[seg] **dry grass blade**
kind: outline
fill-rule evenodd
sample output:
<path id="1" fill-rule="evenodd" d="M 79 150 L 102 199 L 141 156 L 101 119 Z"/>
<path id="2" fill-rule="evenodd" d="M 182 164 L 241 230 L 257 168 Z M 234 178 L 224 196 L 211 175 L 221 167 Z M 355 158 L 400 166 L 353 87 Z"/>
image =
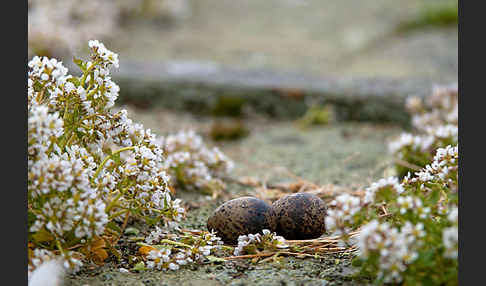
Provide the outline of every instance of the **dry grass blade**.
<path id="1" fill-rule="evenodd" d="M 422 169 L 423 168 L 419 166 L 406 161 L 405 161 L 398 159 L 394 159 L 394 163 L 401 166 L 411 169 L 415 171 L 418 171 Z"/>
<path id="2" fill-rule="evenodd" d="M 254 254 L 243 255 L 224 257 L 225 260 L 258 258 L 267 257 L 275 255 L 283 255 L 299 257 L 307 257 L 320 258 L 322 254 L 344 253 L 345 252 L 350 253 L 358 249 L 355 245 L 345 246 L 339 246 L 342 236 L 336 236 L 334 237 L 328 237 L 305 240 L 288 240 L 285 242 L 289 245 L 288 249 L 294 251 L 278 250 L 271 252 L 265 252 Z M 350 239 L 360 234 L 358 230 L 347 235 Z"/>

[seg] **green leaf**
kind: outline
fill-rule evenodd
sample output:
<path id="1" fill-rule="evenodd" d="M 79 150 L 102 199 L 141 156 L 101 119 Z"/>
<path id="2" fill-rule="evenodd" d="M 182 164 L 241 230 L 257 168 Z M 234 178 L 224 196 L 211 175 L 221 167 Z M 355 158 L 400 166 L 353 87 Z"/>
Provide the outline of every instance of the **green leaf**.
<path id="1" fill-rule="evenodd" d="M 126 228 L 124 233 L 127 235 L 138 235 L 140 231 L 136 228 L 132 227 L 128 227 Z"/>
<path id="2" fill-rule="evenodd" d="M 45 242 L 49 242 L 54 240 L 55 238 L 52 234 L 43 228 L 41 229 L 31 236 L 33 239 L 35 241 L 40 243 Z"/>
<path id="3" fill-rule="evenodd" d="M 141 211 L 139 209 L 135 208 L 131 208 L 130 211 L 131 215 L 136 216 L 141 215 Z"/>
<path id="4" fill-rule="evenodd" d="M 435 249 L 431 249 L 433 250 L 428 250 L 421 253 L 419 253 L 419 258 L 417 259 L 417 263 L 422 265 L 424 267 L 433 267 L 435 263 L 434 258 L 435 260 L 436 254 Z"/>
<path id="5" fill-rule="evenodd" d="M 141 247 L 144 246 L 153 247 L 151 245 L 144 242 L 136 242 L 136 245 Z"/>
<path id="6" fill-rule="evenodd" d="M 77 130 L 74 130 L 74 134 L 75 132 L 78 138 L 83 138 L 85 134 L 85 133 L 82 132 Z"/>
<path id="7" fill-rule="evenodd" d="M 227 261 L 225 259 L 210 255 L 206 256 L 206 258 L 211 262 L 223 262 Z"/>
<path id="8" fill-rule="evenodd" d="M 34 91 L 36 92 L 40 92 L 42 89 L 42 85 L 39 81 L 35 81 L 33 84 Z"/>
<path id="9" fill-rule="evenodd" d="M 362 260 L 358 258 L 354 258 L 352 261 L 352 266 L 357 267 L 361 267 L 363 265 L 363 261 Z"/>
<path id="10" fill-rule="evenodd" d="M 145 237 L 129 237 L 128 240 L 136 242 L 137 241 L 145 241 Z"/>
<path id="11" fill-rule="evenodd" d="M 434 189 L 430 194 L 430 200 L 431 204 L 436 205 L 440 198 L 440 190 L 438 189 Z"/>
<path id="12" fill-rule="evenodd" d="M 134 265 L 135 266 L 131 269 L 134 271 L 144 271 L 149 269 L 147 267 L 146 269 L 144 262 L 142 261 L 138 263 Z"/>
<path id="13" fill-rule="evenodd" d="M 83 73 L 86 72 L 86 65 L 82 60 L 75 57 L 74 56 L 73 61 L 79 68 L 80 68 Z"/>
<path id="14" fill-rule="evenodd" d="M 112 156 L 112 160 L 118 165 L 121 165 L 122 163 L 120 156 L 120 153 L 118 153 Z"/>
<path id="15" fill-rule="evenodd" d="M 119 228 L 118 224 L 113 221 L 109 221 L 111 222 L 108 222 L 107 227 L 117 232 L 117 233 L 121 233 L 122 231 L 120 227 Z"/>
<path id="16" fill-rule="evenodd" d="M 154 225 L 159 222 L 161 218 L 155 217 L 157 218 L 152 218 L 147 216 L 145 217 L 144 217 L 146 222 L 149 226 Z"/>
<path id="17" fill-rule="evenodd" d="M 30 211 L 28 211 L 28 228 L 29 230 L 32 225 L 36 220 L 36 215 Z"/>
<path id="18" fill-rule="evenodd" d="M 67 79 L 67 81 L 73 83 L 77 88 L 80 84 L 80 80 L 78 78 L 74 77 Z"/>

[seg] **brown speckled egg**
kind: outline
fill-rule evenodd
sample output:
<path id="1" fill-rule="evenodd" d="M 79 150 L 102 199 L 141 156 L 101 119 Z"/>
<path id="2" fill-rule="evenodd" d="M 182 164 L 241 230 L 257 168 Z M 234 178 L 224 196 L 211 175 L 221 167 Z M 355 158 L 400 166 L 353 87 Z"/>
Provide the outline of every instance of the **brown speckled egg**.
<path id="1" fill-rule="evenodd" d="M 225 243 L 230 244 L 236 244 L 239 236 L 242 235 L 260 233 L 263 229 L 267 229 L 274 231 L 276 226 L 275 217 L 271 206 L 262 200 L 252 197 L 241 197 L 226 202 L 217 208 L 209 218 L 208 217 L 207 226 L 208 230 L 215 230 Z"/>
<path id="2" fill-rule="evenodd" d="M 326 210 L 324 201 L 315 195 L 308 193 L 295 193 L 281 198 L 273 203 L 272 207 L 276 216 L 276 230 L 277 234 L 282 236 L 287 239 L 292 240 L 299 239 L 310 239 L 317 238 L 325 232 L 325 220 Z"/>

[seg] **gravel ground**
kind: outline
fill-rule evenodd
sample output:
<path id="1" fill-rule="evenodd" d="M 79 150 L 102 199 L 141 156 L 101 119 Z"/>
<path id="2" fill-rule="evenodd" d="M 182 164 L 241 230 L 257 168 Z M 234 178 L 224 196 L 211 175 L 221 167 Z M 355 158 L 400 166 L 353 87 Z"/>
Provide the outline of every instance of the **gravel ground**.
<path id="1" fill-rule="evenodd" d="M 209 128 L 215 119 L 207 117 L 194 117 L 188 114 L 181 114 L 158 108 L 148 109 L 140 109 L 129 107 L 129 117 L 155 132 L 162 135 L 182 129 L 192 128 L 204 136 L 207 144 L 217 145 L 235 161 L 236 168 L 230 177 L 251 176 L 258 179 L 276 183 L 295 181 L 294 175 L 319 184 L 334 184 L 353 188 L 364 187 L 384 174 L 389 166 L 390 158 L 386 150 L 386 141 L 401 130 L 396 127 L 367 124 L 335 123 L 303 129 L 299 128 L 293 121 L 277 122 L 261 118 L 249 118 L 244 123 L 250 132 L 248 136 L 240 140 L 229 142 L 213 142 L 207 135 Z M 68 277 L 66 285 L 141 285 L 328 285 L 363 285 L 349 277 L 353 272 L 350 255 L 330 254 L 318 259 L 286 257 L 279 262 L 254 263 L 244 260 L 221 263 L 216 262 L 185 268 L 175 272 L 167 272 L 153 271 L 122 273 L 110 262 L 101 267 L 85 267 L 80 273 Z M 188 216 L 181 225 L 185 228 L 206 230 L 206 219 L 216 207 L 227 199 L 249 194 L 256 195 L 255 190 L 229 182 L 224 196 L 214 200 L 197 193 L 180 191 L 176 193 L 189 207 Z M 119 244 L 123 247 L 130 247 L 123 239 Z M 143 230 L 143 225 L 134 225 Z"/>

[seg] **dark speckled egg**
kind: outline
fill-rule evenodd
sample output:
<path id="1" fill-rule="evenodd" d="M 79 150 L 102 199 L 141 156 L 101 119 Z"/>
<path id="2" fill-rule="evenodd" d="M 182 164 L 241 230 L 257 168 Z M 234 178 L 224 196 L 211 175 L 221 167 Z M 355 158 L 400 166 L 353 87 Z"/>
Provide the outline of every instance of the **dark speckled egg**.
<path id="1" fill-rule="evenodd" d="M 271 207 L 271 206 L 262 200 L 252 197 L 241 197 L 226 202 L 217 208 L 209 218 L 208 217 L 207 226 L 208 230 L 215 230 L 225 243 L 230 244 L 236 244 L 239 236 L 242 235 L 260 233 L 264 229 L 268 229 L 274 232 L 276 225 L 275 216 Z"/>
<path id="2" fill-rule="evenodd" d="M 276 230 L 277 234 L 282 236 L 287 239 L 292 240 L 299 239 L 310 239 L 317 238 L 325 232 L 325 220 L 326 210 L 324 201 L 315 195 L 308 193 L 296 193 L 280 198 L 271 205 L 276 216 Z"/>

